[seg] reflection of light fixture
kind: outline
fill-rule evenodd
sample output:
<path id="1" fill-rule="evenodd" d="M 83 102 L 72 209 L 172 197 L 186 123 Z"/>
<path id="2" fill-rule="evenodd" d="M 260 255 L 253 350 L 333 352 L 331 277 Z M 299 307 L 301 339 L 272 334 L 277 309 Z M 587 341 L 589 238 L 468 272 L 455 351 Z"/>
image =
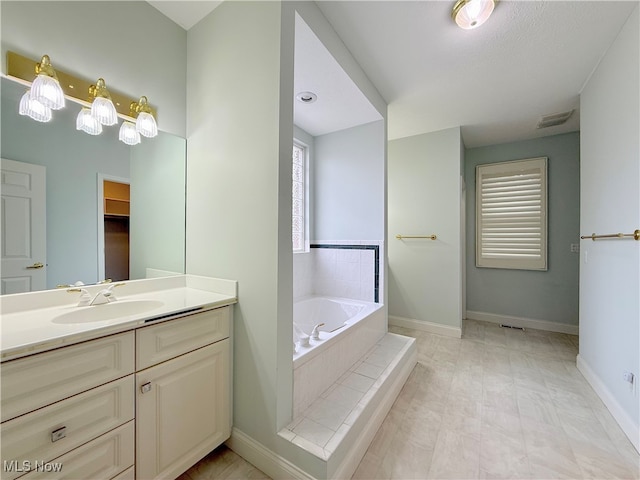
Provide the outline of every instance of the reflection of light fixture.
<path id="1" fill-rule="evenodd" d="M 130 106 L 131 116 L 137 119 L 135 126 L 137 132 L 145 137 L 152 138 L 158 135 L 157 125 L 154 117 L 148 104 L 147 96 L 142 96 L 137 103 L 132 102 Z"/>
<path id="2" fill-rule="evenodd" d="M 102 125 L 91 113 L 91 109 L 84 106 L 79 113 L 76 120 L 76 129 L 83 131 L 91 135 L 98 135 L 102 133 Z"/>
<path id="3" fill-rule="evenodd" d="M 136 125 L 133 123 L 128 121 L 124 121 L 119 131 L 119 140 L 123 142 L 128 145 L 135 145 L 140 143 L 141 141 L 140 135 L 136 129 Z"/>
<path id="4" fill-rule="evenodd" d="M 489 17 L 493 11 L 497 0 L 457 0 L 452 11 L 452 17 L 458 26 L 464 29 L 471 29 L 476 28 L 483 24 Z"/>
<path id="5" fill-rule="evenodd" d="M 297 100 L 303 103 L 312 103 L 316 101 L 317 99 L 317 95 L 312 92 L 305 91 L 297 94 L 296 97 Z"/>
<path id="6" fill-rule="evenodd" d="M 99 78 L 95 85 L 92 85 L 89 89 L 89 93 L 93 100 L 91 107 L 91 115 L 99 121 L 103 125 L 109 126 L 117 124 L 118 118 L 117 112 L 106 87 L 104 79 Z"/>
<path id="7" fill-rule="evenodd" d="M 31 98 L 38 101 L 45 106 L 55 110 L 62 109 L 65 105 L 65 99 L 64 94 L 59 82 L 55 71 L 51 65 L 49 56 L 44 54 L 40 63 L 36 64 L 35 70 L 37 75 L 31 86 Z"/>
<path id="8" fill-rule="evenodd" d="M 21 98 L 19 106 L 19 114 L 28 116 L 33 119 L 40 122 L 49 122 L 52 117 L 52 110 L 31 97 L 30 91 L 27 91 Z"/>

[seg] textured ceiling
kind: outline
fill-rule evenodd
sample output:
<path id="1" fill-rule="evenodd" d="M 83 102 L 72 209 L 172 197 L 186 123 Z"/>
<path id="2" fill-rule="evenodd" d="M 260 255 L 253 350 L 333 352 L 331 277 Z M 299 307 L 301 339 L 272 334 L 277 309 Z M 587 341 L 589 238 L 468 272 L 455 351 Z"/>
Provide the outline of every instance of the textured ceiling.
<path id="1" fill-rule="evenodd" d="M 466 147 L 500 143 L 571 131 L 579 130 L 579 111 L 565 125 L 539 130 L 535 129 L 538 116 L 579 108 L 579 95 L 584 84 L 638 2 L 594 1 L 500 1 L 491 17 L 481 28 L 466 31 L 457 27 L 449 15 L 454 2 L 442 1 L 325 1 L 317 4 L 389 105 L 389 138 L 398 138 L 460 125 Z"/>
<path id="2" fill-rule="evenodd" d="M 500 1 L 490 19 L 481 28 L 466 31 L 457 27 L 449 15 L 455 1 L 397 1 L 337 0 L 316 2 L 354 57 L 389 104 L 388 117 L 389 139 L 397 138 L 460 126 L 466 147 L 502 143 L 579 130 L 579 94 L 595 67 L 615 38 L 638 1 Z M 332 62 L 313 39 L 303 32 L 309 42 L 296 45 L 296 89 L 306 89 L 303 79 L 312 79 L 316 90 L 325 89 L 337 104 L 354 100 L 352 84 L 336 82 L 345 74 L 331 68 Z M 150 2 L 186 30 L 214 8 L 220 2 L 206 1 Z M 313 132 L 327 132 L 344 128 L 345 115 L 326 112 L 314 119 L 309 116 L 302 122 Z M 538 117 L 572 109 L 577 110 L 565 125 L 536 130 Z M 366 116 L 369 105 L 359 103 L 350 112 Z M 337 100 L 340 91 L 345 100 Z M 313 105 L 319 111 L 320 101 Z M 296 121 L 301 118 L 297 108 Z"/>

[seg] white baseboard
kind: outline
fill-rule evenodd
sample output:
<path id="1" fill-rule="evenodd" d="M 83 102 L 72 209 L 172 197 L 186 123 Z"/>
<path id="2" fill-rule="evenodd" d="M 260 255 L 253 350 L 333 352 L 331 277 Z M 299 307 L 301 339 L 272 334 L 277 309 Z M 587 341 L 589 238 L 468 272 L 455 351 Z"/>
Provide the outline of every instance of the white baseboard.
<path id="1" fill-rule="evenodd" d="M 636 450 L 640 453 L 640 425 L 634 423 L 630 416 L 625 412 L 615 398 L 596 374 L 579 354 L 576 359 L 577 368 L 582 374 L 603 402 L 630 441 Z"/>
<path id="2" fill-rule="evenodd" d="M 228 447 L 240 456 L 275 480 L 281 479 L 312 480 L 316 479 L 283 457 L 274 452 L 236 428 L 233 428 L 231 436 L 225 443 Z"/>
<path id="3" fill-rule="evenodd" d="M 578 325 L 574 325 L 552 322 L 543 320 L 503 315 L 468 310 L 465 315 L 465 319 L 484 321 L 492 323 L 503 324 L 517 327 L 535 329 L 568 334 L 578 335 L 579 329 Z"/>
<path id="4" fill-rule="evenodd" d="M 461 338 L 461 328 L 444 325 L 431 322 L 389 315 L 388 320 L 390 325 L 413 329 L 450 337 Z"/>
<path id="5" fill-rule="evenodd" d="M 332 476 L 333 479 L 350 479 L 355 472 L 370 445 L 378 430 L 382 424 L 411 373 L 417 363 L 417 349 L 413 345 L 411 356 L 405 363 L 397 374 L 393 382 L 358 436 L 345 458 L 337 468 L 335 472 Z"/>

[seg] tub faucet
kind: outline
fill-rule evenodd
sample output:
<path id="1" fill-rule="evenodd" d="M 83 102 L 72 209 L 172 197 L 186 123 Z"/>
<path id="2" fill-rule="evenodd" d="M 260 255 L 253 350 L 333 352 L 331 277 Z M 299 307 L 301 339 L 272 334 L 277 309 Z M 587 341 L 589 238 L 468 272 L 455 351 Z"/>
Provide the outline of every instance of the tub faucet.
<path id="1" fill-rule="evenodd" d="M 317 341 L 320 340 L 319 333 L 319 328 L 325 325 L 325 323 L 321 323 L 316 325 L 315 325 L 312 331 L 311 336 L 312 339 Z"/>

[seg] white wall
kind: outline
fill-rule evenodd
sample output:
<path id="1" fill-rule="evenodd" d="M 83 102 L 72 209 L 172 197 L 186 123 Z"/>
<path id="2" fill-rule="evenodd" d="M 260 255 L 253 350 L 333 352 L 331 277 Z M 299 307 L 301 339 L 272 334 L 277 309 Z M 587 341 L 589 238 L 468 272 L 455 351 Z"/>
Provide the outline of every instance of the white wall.
<path id="1" fill-rule="evenodd" d="M 278 349 L 287 352 L 291 369 L 291 321 L 288 336 L 280 343 L 279 323 L 291 318 L 291 235 L 291 157 L 293 130 L 290 95 L 281 98 L 281 80 L 292 70 L 292 58 L 281 55 L 281 47 L 286 55 L 293 45 L 281 45 L 281 4 L 276 2 L 225 2 L 188 32 L 188 75 L 187 272 L 229 278 L 239 281 L 240 304 L 235 308 L 234 325 L 235 344 L 234 373 L 234 426 L 263 444 L 272 445 L 277 426 Z M 281 171 L 288 172 L 288 188 L 280 186 Z M 288 131 L 288 142 L 280 146 L 280 129 Z M 281 239 L 281 224 L 289 225 L 288 234 Z M 290 403 L 290 392 L 284 391 L 280 401 Z M 280 269 L 288 269 L 290 278 L 280 278 Z M 289 296 L 288 306 L 280 304 L 279 296 Z"/>
<path id="2" fill-rule="evenodd" d="M 107 87 L 135 98 L 145 94 L 158 111 L 158 125 L 161 130 L 185 137 L 186 71 L 186 32 L 180 27 L 145 2 L 79 1 L 62 2 L 54 1 L 1 1 L 0 5 L 2 41 L 2 71 L 6 73 L 6 51 L 10 50 L 35 60 L 46 54 L 50 55 L 53 67 L 87 80 L 105 79 Z"/>
<path id="3" fill-rule="evenodd" d="M 389 287 L 389 322 L 426 329 L 457 336 L 461 333 L 462 283 L 461 192 L 461 144 L 460 127 L 389 141 L 388 188 L 389 192 L 388 209 L 389 222 L 388 241 L 389 269 L 387 280 Z M 408 235 L 437 235 L 437 240 L 421 239 L 396 240 L 395 234 Z"/>
<path id="4" fill-rule="evenodd" d="M 187 152 L 187 272 L 233 279 L 239 282 L 239 302 L 234 311 L 234 426 L 235 448 L 248 447 L 243 453 L 256 463 L 266 458 L 247 445 L 255 441 L 318 478 L 327 474 L 321 461 L 277 436 L 277 431 L 290 420 L 292 411 L 292 328 L 293 272 L 291 233 L 291 159 L 293 130 L 293 63 L 295 4 L 291 2 L 225 2 L 188 32 Z M 300 4 L 329 35 L 335 35 L 314 4 Z M 262 468 L 281 466 L 272 463 Z"/>
<path id="5" fill-rule="evenodd" d="M 588 82 L 581 95 L 581 228 L 582 234 L 623 232 L 629 233 L 640 227 L 640 117 L 640 63 L 640 6 L 636 8 Z M 586 240 L 581 242 L 582 258 L 580 269 L 580 343 L 578 365 L 638 450 L 640 407 L 637 382 L 640 371 L 640 243 L 632 240 L 610 240 L 594 241 Z M 623 371 L 632 371 L 636 377 L 636 387 L 634 392 L 622 379 Z"/>
<path id="6" fill-rule="evenodd" d="M 315 158 L 313 163 L 312 178 L 314 195 L 311 202 L 313 209 L 314 240 L 321 243 L 339 240 L 382 240 L 384 236 L 384 223 L 385 197 L 384 178 L 385 174 L 384 121 L 375 122 L 315 137 Z"/>

